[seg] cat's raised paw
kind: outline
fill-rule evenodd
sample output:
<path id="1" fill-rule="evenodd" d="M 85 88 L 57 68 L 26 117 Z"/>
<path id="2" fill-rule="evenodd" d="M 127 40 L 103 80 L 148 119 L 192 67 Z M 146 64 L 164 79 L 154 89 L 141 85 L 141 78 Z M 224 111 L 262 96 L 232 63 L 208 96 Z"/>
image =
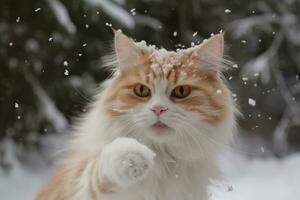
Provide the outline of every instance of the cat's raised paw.
<path id="1" fill-rule="evenodd" d="M 134 139 L 130 138 L 118 138 L 104 148 L 102 155 L 103 172 L 111 181 L 116 183 L 121 186 L 125 187 L 137 182 L 143 179 L 151 169 L 153 165 L 153 160 L 155 156 L 154 152 L 144 145 L 140 143 Z"/>

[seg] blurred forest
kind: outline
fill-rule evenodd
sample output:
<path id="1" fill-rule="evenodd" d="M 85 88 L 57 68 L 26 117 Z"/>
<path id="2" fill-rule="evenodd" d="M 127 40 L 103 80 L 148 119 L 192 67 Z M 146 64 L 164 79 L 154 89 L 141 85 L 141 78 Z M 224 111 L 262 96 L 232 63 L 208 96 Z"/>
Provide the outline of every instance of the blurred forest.
<path id="1" fill-rule="evenodd" d="M 300 90 L 299 74 L 300 68 L 300 3 L 296 0 L 285 0 L 281 1 L 265 0 L 256 1 L 236 0 L 228 1 L 222 0 L 68 0 L 1 0 L 0 5 L 0 136 L 0 165 L 4 165 L 7 151 L 2 144 L 8 139 L 15 142 L 20 149 L 15 157 L 21 157 L 28 149 L 42 150 L 41 140 L 49 134 L 60 134 L 68 132 L 70 125 L 78 115 L 86 111 L 85 107 L 91 100 L 96 88 L 109 75 L 101 67 L 101 57 L 111 51 L 111 43 L 113 36 L 110 26 L 121 30 L 133 38 L 170 49 L 174 49 L 183 45 L 188 47 L 207 38 L 212 34 L 224 30 L 227 46 L 226 53 L 234 63 L 224 74 L 233 91 L 233 95 L 244 116 L 240 121 L 240 133 L 250 140 L 261 140 L 274 155 L 281 156 L 300 149 L 300 108 L 299 104 Z M 259 145 L 256 150 L 265 151 Z"/>

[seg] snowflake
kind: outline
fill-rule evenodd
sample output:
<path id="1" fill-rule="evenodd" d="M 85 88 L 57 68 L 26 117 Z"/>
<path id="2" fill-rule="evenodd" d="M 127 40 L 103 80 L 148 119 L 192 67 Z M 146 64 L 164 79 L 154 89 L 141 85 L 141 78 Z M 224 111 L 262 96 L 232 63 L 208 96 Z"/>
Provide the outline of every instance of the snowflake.
<path id="1" fill-rule="evenodd" d="M 41 9 L 42 8 L 38 8 L 33 11 L 38 12 L 41 10 Z"/>
<path id="2" fill-rule="evenodd" d="M 132 15 L 136 15 L 135 9 L 136 10 L 135 8 L 131 9 L 130 11 Z"/>
<path id="3" fill-rule="evenodd" d="M 231 10 L 229 9 L 225 9 L 224 12 L 227 13 L 231 13 Z"/>
<path id="4" fill-rule="evenodd" d="M 238 68 L 238 66 L 239 65 L 235 64 L 231 67 L 236 68 Z"/>
<path id="5" fill-rule="evenodd" d="M 64 75 L 67 76 L 69 75 L 69 71 L 66 69 L 65 68 Z"/>
<path id="6" fill-rule="evenodd" d="M 68 61 L 64 61 L 63 64 L 64 66 L 68 66 L 69 65 Z"/>
<path id="7" fill-rule="evenodd" d="M 254 107 L 255 105 L 256 107 L 256 101 L 254 99 L 250 98 L 248 100 L 248 104 Z"/>
<path id="8" fill-rule="evenodd" d="M 218 94 L 222 94 L 222 90 L 220 89 L 219 89 L 215 92 Z"/>

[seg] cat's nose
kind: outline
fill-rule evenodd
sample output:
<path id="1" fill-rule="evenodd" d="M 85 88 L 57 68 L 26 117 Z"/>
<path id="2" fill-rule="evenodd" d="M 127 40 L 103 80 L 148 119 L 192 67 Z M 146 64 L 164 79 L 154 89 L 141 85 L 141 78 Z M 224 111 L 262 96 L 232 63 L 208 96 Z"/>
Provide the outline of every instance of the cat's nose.
<path id="1" fill-rule="evenodd" d="M 154 105 L 156 106 L 152 106 L 154 107 L 150 109 L 156 114 L 157 117 L 158 115 L 158 118 L 161 114 L 168 110 L 168 109 L 160 105 Z"/>

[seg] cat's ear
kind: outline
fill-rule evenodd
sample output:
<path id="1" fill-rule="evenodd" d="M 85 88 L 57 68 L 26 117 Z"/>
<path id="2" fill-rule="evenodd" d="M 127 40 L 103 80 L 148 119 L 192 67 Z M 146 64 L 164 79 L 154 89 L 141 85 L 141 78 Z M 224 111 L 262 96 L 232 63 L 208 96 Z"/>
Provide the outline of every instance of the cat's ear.
<path id="1" fill-rule="evenodd" d="M 194 62 L 198 62 L 200 65 L 209 67 L 217 71 L 223 59 L 224 45 L 224 38 L 222 33 L 220 33 L 208 39 L 201 44 L 193 48 L 193 56 L 192 58 Z"/>
<path id="2" fill-rule="evenodd" d="M 129 66 L 134 63 L 137 59 L 139 59 L 142 53 L 140 49 L 130 37 L 129 39 L 126 35 L 119 31 L 115 31 L 114 29 L 114 33 L 115 39 L 114 37 L 115 49 L 116 55 L 118 60 L 119 66 L 121 70 Z"/>

